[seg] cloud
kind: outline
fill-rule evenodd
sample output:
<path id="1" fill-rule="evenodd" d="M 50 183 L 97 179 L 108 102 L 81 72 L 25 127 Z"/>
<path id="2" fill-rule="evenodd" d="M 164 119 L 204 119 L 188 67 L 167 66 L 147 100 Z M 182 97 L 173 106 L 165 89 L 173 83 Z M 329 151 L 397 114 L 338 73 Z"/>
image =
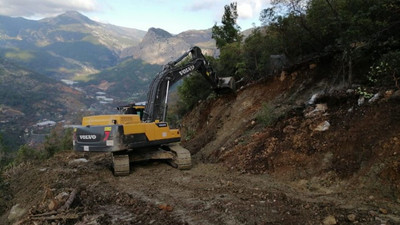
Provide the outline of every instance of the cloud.
<path id="1" fill-rule="evenodd" d="M 85 12 L 90 12 L 95 11 L 99 9 L 99 5 L 97 1 L 98 0 L 37 0 L 0 0 L 0 15 L 14 16 L 31 17 L 37 17 L 50 16 L 57 15 L 66 11 L 72 11 L 70 10 Z"/>
<path id="2" fill-rule="evenodd" d="M 267 7 L 270 1 L 271 0 L 236 0 L 237 4 L 237 8 L 239 16 L 239 19 L 253 19 L 258 17 L 262 9 Z M 187 8 L 192 11 L 209 10 L 215 11 L 215 14 L 222 16 L 224 9 L 224 5 L 228 5 L 233 1 L 229 0 L 207 0 L 197 1 L 197 0 L 190 3 Z"/>
<path id="3" fill-rule="evenodd" d="M 221 5 L 221 1 L 209 0 L 204 0 L 200 1 L 195 1 L 188 5 L 190 6 L 186 7 L 188 8 L 192 11 L 198 11 L 203 10 L 216 9 L 218 5 L 219 6 Z"/>
<path id="4" fill-rule="evenodd" d="M 257 17 L 257 19 L 262 9 L 266 7 L 266 6 L 269 1 L 261 0 L 238 0 L 237 3 L 237 8 L 239 16 L 239 19 L 249 19 Z"/>

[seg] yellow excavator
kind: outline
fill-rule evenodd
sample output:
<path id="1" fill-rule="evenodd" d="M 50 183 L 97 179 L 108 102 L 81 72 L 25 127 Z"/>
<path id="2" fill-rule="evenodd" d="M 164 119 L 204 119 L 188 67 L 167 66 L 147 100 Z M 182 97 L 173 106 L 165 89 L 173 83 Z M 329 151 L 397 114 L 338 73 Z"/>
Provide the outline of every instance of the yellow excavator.
<path id="1" fill-rule="evenodd" d="M 130 162 L 157 159 L 161 159 L 168 160 L 171 165 L 179 169 L 191 169 L 191 156 L 188 150 L 179 145 L 181 136 L 179 129 L 171 129 L 166 121 L 166 117 L 169 91 L 170 87 L 178 81 L 192 72 L 197 70 L 209 82 L 214 90 L 218 93 L 235 92 L 235 80 L 231 77 L 219 78 L 214 71 L 202 53 L 200 48 L 195 46 L 185 53 L 175 61 L 170 62 L 164 66 L 151 83 L 147 96 L 147 102 L 144 104 L 134 104 L 118 107 L 120 114 L 109 115 L 87 116 L 82 119 L 82 125 L 74 128 L 73 139 L 74 150 L 82 152 L 111 152 L 113 156 L 113 165 L 114 175 L 119 176 L 129 175 L 130 171 Z M 189 61 L 183 60 L 190 57 Z"/>

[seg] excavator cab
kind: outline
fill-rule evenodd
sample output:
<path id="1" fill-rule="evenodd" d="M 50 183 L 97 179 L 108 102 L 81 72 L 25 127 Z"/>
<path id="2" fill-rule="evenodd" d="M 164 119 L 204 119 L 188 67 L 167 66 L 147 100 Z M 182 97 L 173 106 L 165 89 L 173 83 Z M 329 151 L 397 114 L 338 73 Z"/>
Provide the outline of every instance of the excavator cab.
<path id="1" fill-rule="evenodd" d="M 122 106 L 118 106 L 117 109 L 121 114 L 130 114 L 139 115 L 141 121 L 144 113 L 145 105 L 140 105 L 135 103 L 131 103 L 133 104 L 130 104 Z"/>

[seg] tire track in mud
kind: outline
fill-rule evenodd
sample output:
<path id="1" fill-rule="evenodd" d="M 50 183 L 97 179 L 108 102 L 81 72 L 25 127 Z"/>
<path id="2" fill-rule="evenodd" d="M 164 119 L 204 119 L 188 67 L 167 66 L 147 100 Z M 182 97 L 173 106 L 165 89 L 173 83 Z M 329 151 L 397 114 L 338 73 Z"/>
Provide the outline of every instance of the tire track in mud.
<path id="1" fill-rule="evenodd" d="M 178 220 L 193 224 L 296 224 L 300 221 L 304 224 L 312 224 L 319 223 L 328 215 L 340 213 L 346 215 L 345 209 L 335 207 L 341 203 L 334 194 L 326 194 L 320 193 L 311 195 L 297 191 L 286 184 L 280 183 L 266 175 L 258 175 L 242 174 L 236 171 L 230 171 L 218 164 L 196 164 L 192 170 L 186 171 L 180 171 L 172 168 L 165 164 L 144 164 L 135 167 L 133 172 L 129 176 L 117 178 L 115 184 L 118 191 L 127 193 L 135 198 L 160 206 L 166 205 L 172 208 L 171 212 Z"/>

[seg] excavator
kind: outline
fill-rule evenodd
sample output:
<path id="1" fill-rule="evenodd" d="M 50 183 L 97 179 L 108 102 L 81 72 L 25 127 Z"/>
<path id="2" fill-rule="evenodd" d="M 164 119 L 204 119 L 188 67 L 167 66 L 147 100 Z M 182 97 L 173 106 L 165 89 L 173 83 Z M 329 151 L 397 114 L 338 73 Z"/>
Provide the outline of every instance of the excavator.
<path id="1" fill-rule="evenodd" d="M 113 170 L 115 176 L 124 176 L 129 175 L 131 162 L 159 159 L 167 160 L 172 166 L 182 170 L 190 169 L 192 165 L 190 152 L 179 144 L 181 137 L 179 129 L 172 129 L 166 121 L 169 91 L 171 86 L 194 71 L 198 71 L 210 84 L 216 93 L 226 93 L 235 91 L 235 81 L 233 77 L 218 77 L 211 66 L 202 53 L 200 47 L 194 46 L 177 59 L 164 65 L 162 71 L 158 73 L 151 83 L 147 95 L 147 100 L 145 104 L 130 104 L 116 108 L 121 112 L 119 114 L 107 115 L 88 116 L 82 118 L 82 125 L 74 127 L 73 136 L 73 149 L 80 152 L 112 152 Z"/>

